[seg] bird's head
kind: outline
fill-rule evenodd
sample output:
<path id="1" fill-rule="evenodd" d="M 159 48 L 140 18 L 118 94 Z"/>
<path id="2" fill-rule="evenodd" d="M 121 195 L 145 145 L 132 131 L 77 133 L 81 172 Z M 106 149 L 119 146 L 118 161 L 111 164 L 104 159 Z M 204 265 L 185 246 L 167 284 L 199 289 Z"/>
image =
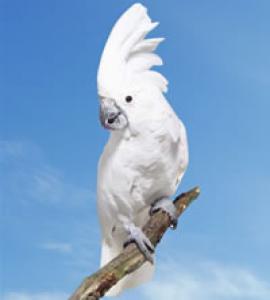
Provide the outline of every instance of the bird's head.
<path id="1" fill-rule="evenodd" d="M 151 70 L 152 66 L 162 65 L 162 61 L 160 57 L 153 52 L 156 48 L 163 38 L 157 38 L 145 39 L 145 36 L 159 24 L 153 23 L 149 17 L 146 8 L 140 4 L 134 4 L 122 15 L 116 23 L 111 32 L 104 48 L 99 67 L 97 80 L 98 86 L 98 93 L 100 101 L 100 119 L 103 126 L 108 129 L 113 130 L 123 130 L 140 120 L 149 114 L 155 105 L 156 93 L 166 92 L 167 88 L 167 80 L 158 72 Z"/>

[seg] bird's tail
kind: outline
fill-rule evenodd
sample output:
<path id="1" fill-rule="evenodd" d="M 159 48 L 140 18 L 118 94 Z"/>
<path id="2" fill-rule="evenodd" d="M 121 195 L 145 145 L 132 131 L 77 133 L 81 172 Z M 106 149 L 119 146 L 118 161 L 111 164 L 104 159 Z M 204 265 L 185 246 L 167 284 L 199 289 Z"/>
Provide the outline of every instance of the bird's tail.
<path id="1" fill-rule="evenodd" d="M 145 262 L 139 269 L 130 274 L 126 276 L 122 279 L 106 293 L 106 296 L 116 296 L 120 294 L 124 290 L 128 288 L 132 288 L 151 280 L 154 272 L 154 265 L 150 264 L 149 262 Z M 123 247 L 123 243 L 116 244 L 110 245 L 103 239 L 102 243 L 101 258 L 101 267 L 107 263 L 121 253 Z"/>

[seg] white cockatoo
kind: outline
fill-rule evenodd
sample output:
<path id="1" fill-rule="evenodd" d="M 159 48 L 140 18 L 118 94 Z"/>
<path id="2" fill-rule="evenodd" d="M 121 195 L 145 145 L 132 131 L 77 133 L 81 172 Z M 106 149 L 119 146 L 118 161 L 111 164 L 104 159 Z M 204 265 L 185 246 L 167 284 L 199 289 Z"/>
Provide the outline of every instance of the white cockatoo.
<path id="1" fill-rule="evenodd" d="M 154 51 L 163 38 L 145 38 L 147 34 L 157 26 L 158 22 L 152 22 L 145 7 L 139 3 L 131 6 L 117 21 L 110 34 L 103 51 L 98 72 L 98 93 L 100 101 L 100 119 L 103 126 L 110 130 L 110 137 L 99 160 L 97 189 L 98 197 L 98 210 L 102 231 L 101 265 L 106 264 L 120 253 L 125 245 L 133 241 L 145 256 L 148 261 L 136 271 L 124 278 L 108 292 L 106 296 L 116 296 L 124 289 L 135 286 L 151 279 L 154 269 L 154 248 L 141 229 L 151 214 L 160 209 L 168 213 L 174 226 L 177 222 L 174 205 L 169 198 L 174 194 L 185 172 L 188 162 L 188 148 L 185 128 L 163 95 L 167 89 L 167 80 L 158 72 L 151 70 L 153 66 L 162 65 L 162 60 Z"/>

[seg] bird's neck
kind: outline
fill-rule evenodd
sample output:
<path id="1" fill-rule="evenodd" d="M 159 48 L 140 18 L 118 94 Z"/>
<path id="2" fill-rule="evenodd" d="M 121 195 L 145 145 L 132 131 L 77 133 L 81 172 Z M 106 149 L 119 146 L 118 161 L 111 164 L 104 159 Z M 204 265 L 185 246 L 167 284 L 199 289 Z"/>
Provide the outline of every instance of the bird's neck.
<path id="1" fill-rule="evenodd" d="M 129 125 L 128 127 L 123 130 L 119 130 L 111 131 L 110 138 L 109 137 L 109 142 L 114 144 L 116 145 L 122 142 L 123 141 L 132 139 L 136 138 L 141 134 L 137 130 L 133 128 Z"/>

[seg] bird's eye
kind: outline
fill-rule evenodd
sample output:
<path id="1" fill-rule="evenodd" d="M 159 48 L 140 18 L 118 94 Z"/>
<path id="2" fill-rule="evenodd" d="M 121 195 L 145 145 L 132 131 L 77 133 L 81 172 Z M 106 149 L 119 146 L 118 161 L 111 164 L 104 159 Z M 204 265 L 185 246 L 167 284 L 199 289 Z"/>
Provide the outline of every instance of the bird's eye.
<path id="1" fill-rule="evenodd" d="M 126 96 L 125 100 L 127 100 L 125 101 L 129 103 L 133 100 L 132 96 Z"/>

